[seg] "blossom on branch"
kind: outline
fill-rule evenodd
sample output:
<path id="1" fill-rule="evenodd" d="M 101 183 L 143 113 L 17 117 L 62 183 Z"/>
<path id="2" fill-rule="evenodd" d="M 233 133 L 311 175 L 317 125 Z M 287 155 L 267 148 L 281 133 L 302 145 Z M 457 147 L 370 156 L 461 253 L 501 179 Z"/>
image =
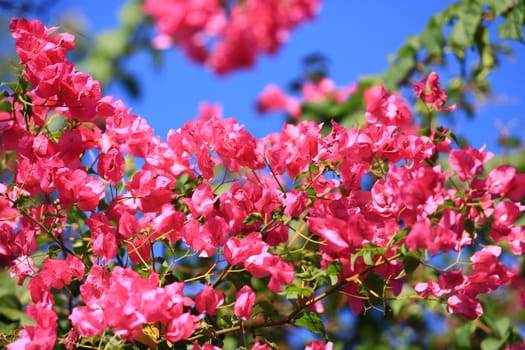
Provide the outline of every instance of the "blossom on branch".
<path id="1" fill-rule="evenodd" d="M 356 314 L 373 309 L 386 311 L 391 300 L 398 300 L 403 290 L 412 298 L 440 300 L 446 310 L 473 321 L 485 314 L 484 296 L 510 286 L 518 286 L 516 297 L 523 299 L 518 269 L 507 264 L 508 256 L 524 254 L 525 228 L 518 223 L 525 210 L 523 202 L 525 176 L 506 164 L 482 174 L 491 153 L 469 147 L 454 149 L 448 133 L 439 128 L 423 136 L 416 132 L 406 102 L 378 86 L 365 91 L 367 108 L 364 125 L 347 128 L 332 120 L 328 134 L 313 120 L 284 125 L 280 131 L 259 140 L 233 118 L 223 119 L 217 107 L 203 106 L 199 117 L 168 133 L 167 141 L 159 138 L 145 119 L 131 113 L 123 103 L 100 95 L 97 82 L 75 69 L 65 56 L 74 43 L 69 35 L 55 35 L 39 21 L 13 20 L 10 26 L 24 70 L 20 90 L 39 106 L 9 113 L 9 122 L 2 126 L 2 146 L 13 175 L 0 185 L 0 264 L 9 267 L 18 284 L 27 283 L 30 299 L 25 311 L 36 323 L 22 327 L 7 349 L 28 348 L 52 349 L 58 341 L 69 346 L 97 346 L 140 342 L 153 348 L 157 344 L 215 350 L 218 337 L 244 332 L 246 347 L 270 350 L 270 341 L 260 329 L 292 325 L 324 333 L 322 314 L 335 307 L 347 307 Z M 235 35 L 218 44 L 245 43 L 260 35 L 257 50 L 273 52 L 290 29 L 315 14 L 317 1 L 262 2 L 253 0 L 237 4 L 231 13 Z M 198 39 L 204 24 L 209 32 L 225 35 L 227 26 L 216 13 L 224 9 L 213 0 L 190 2 L 150 0 L 144 5 L 152 11 L 162 4 L 195 15 L 176 19 L 186 23 L 161 22 Z M 434 73 L 414 87 L 419 97 L 441 111 L 447 95 L 439 86 L 439 77 Z M 325 98 L 341 102 L 349 97 L 326 80 L 306 87 L 305 98 L 314 101 Z M 265 108 L 288 107 L 286 95 L 269 91 Z M 213 61 L 217 70 L 236 67 L 253 59 L 246 47 L 232 67 L 221 61 Z M 457 262 L 443 269 L 432 266 L 433 259 L 441 254 L 457 255 Z M 336 346 L 328 339 L 308 342 L 306 349 L 331 349 Z M 253 11 L 263 17 L 268 26 L 245 27 Z M 449 155 L 450 173 L 436 160 L 442 154 Z M 49 127 L 56 114 L 66 121 L 55 131 Z M 186 45 L 199 58 L 198 41 Z M 127 166 L 134 158 L 141 167 Z M 93 116 L 104 118 L 104 128 Z M 227 59 L 230 46 L 221 53 Z"/>

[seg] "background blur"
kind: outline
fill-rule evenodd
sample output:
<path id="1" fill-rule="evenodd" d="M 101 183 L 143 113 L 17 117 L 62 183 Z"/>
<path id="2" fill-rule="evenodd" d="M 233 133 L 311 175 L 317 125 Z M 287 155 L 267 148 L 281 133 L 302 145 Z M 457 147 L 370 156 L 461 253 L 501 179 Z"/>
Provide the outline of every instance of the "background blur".
<path id="1" fill-rule="evenodd" d="M 267 84 L 274 83 L 286 90 L 292 81 L 302 76 L 302 60 L 309 55 L 319 53 L 326 57 L 329 77 L 339 86 L 350 85 L 362 76 L 378 74 L 389 68 L 388 56 L 398 50 L 411 34 L 421 33 L 433 13 L 443 10 L 454 1 L 423 2 L 414 0 L 392 1 L 386 0 L 370 1 L 326 0 L 317 18 L 298 27 L 275 56 L 261 56 L 254 68 L 219 77 L 202 66 L 189 61 L 181 52 L 171 49 L 163 53 L 161 63 L 154 61 L 149 53 L 142 51 L 132 55 L 123 62 L 124 69 L 139 82 L 140 97 L 134 98 L 122 84 L 112 83 L 105 88 L 105 93 L 123 100 L 133 112 L 145 117 L 163 139 L 170 128 L 178 128 L 187 120 L 195 117 L 202 101 L 222 104 L 225 117 L 234 117 L 258 138 L 279 130 L 287 116 L 279 114 L 261 116 L 255 109 L 255 99 Z M 496 139 L 505 132 L 521 140 L 525 139 L 524 123 L 525 119 L 525 90 L 522 84 L 525 73 L 525 46 L 515 41 L 507 41 L 514 53 L 514 58 L 502 57 L 500 66 L 489 75 L 494 95 L 484 101 L 475 101 L 477 111 L 476 118 L 467 118 L 463 111 L 455 112 L 452 118 L 443 119 L 442 123 L 452 127 L 457 134 L 465 136 L 475 148 L 486 144 L 491 151 L 502 153 Z M 40 5 L 35 11 L 23 14 L 41 19 L 49 26 L 60 25 L 65 30 L 76 29 L 79 33 L 76 40 L 88 50 L 95 36 L 119 26 L 119 13 L 125 1 L 120 0 L 102 1 L 86 1 L 60 0 L 56 1 L 31 1 Z M 2 8 L 2 25 L 1 52 L 13 50 L 14 43 L 6 35 L 8 18 L 21 12 L 13 1 L 10 8 Z M 441 72 L 443 81 L 447 80 L 447 72 L 458 70 L 451 59 L 450 65 Z M 153 31 L 144 34 L 152 38 Z M 86 65 L 86 71 L 94 69 Z M 405 93 L 411 99 L 410 92 Z"/>

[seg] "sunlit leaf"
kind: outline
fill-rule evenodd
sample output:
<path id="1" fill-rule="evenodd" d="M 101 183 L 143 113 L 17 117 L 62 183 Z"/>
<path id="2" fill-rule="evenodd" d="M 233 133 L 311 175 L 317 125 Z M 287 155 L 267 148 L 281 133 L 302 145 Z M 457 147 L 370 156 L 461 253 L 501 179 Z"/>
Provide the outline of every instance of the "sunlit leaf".
<path id="1" fill-rule="evenodd" d="M 451 32 L 449 38 L 450 45 L 456 48 L 469 48 L 473 46 L 475 34 L 481 21 L 483 13 L 482 8 L 479 4 L 471 3 L 463 3 L 463 11 L 459 12 L 458 19 Z"/>
<path id="2" fill-rule="evenodd" d="M 499 25 L 498 29 L 498 33 L 501 38 L 510 39 L 514 39 L 523 42 L 523 28 L 525 13 L 525 4 L 522 2 L 518 2 L 512 10 L 507 16 L 504 22 Z"/>

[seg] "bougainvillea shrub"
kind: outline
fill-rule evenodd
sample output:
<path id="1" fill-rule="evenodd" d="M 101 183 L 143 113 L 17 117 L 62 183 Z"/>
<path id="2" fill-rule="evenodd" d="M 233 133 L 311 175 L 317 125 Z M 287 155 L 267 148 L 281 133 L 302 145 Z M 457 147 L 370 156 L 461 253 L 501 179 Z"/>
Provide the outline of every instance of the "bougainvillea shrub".
<path id="1" fill-rule="evenodd" d="M 241 347 L 248 349 L 270 349 L 279 345 L 289 328 L 305 328 L 313 333 L 305 349 L 332 349 L 334 344 L 327 317 L 333 310 L 349 308 L 355 315 L 377 311 L 399 317 L 402 310 L 417 302 L 470 321 L 480 319 L 495 292 L 498 298 L 512 298 L 514 308 L 509 314 L 520 312 L 525 298 L 522 278 L 516 263 L 525 250 L 525 230 L 518 222 L 524 211 L 525 175 L 506 165 L 487 170 L 484 166 L 493 154 L 482 149 L 456 146 L 452 132 L 440 127 L 421 131 L 414 125 L 410 108 L 401 97 L 376 86 L 365 92 L 367 110 L 364 124 L 348 128 L 337 124 L 321 125 L 311 121 L 283 125 L 282 130 L 258 140 L 234 119 L 224 119 L 206 108 L 199 118 L 169 132 L 165 141 L 156 135 L 145 119 L 131 113 L 122 102 L 102 94 L 98 82 L 75 68 L 65 54 L 74 48 L 74 37 L 47 27 L 37 20 L 13 19 L 9 25 L 20 60 L 19 81 L 3 85 L 0 117 L 3 181 L 0 185 L 0 263 L 10 271 L 12 277 L 30 292 L 24 311 L 30 319 L 2 337 L 9 349 L 53 349 L 57 343 L 69 348 L 168 347 L 202 349 Z M 414 83 L 414 92 L 431 113 L 455 108 L 448 104 L 437 74 Z M 300 114 L 300 101 L 293 102 L 274 88 L 259 102 L 262 109 L 285 108 Z M 348 97 L 353 89 L 335 93 L 327 82 L 324 87 L 311 87 L 309 95 Z M 518 333 L 510 328 L 501 346 L 522 342 Z M 202 1 L 203 8 L 213 13 L 214 7 Z M 276 43 L 269 41 L 263 50 L 271 50 Z"/>

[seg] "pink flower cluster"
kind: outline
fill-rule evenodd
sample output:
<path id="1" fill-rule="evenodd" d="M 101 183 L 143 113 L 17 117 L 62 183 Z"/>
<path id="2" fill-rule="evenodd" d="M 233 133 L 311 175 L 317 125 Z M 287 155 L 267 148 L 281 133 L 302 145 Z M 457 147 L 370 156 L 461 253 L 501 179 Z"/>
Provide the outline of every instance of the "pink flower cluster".
<path id="1" fill-rule="evenodd" d="M 98 337 L 109 331 L 125 341 L 141 341 L 145 325 L 156 326 L 161 339 L 174 343 L 202 338 L 199 329 L 218 331 L 205 315 L 230 318 L 249 326 L 257 323 L 254 307 L 267 295 L 290 308 L 296 306 L 322 312 L 322 301 L 313 295 L 297 297 L 299 304 L 282 300 L 288 286 L 326 288 L 324 282 L 301 279 L 304 261 L 294 261 L 289 250 L 306 253 L 320 271 L 335 263 L 342 267 L 335 283 L 348 297 L 347 303 L 356 314 L 370 306 L 362 282 L 372 275 L 384 280 L 384 296 L 398 296 L 406 278 L 402 252 L 460 253 L 466 245 L 479 246 L 474 226 L 487 226 L 493 245 L 482 247 L 470 257 L 471 271 L 453 270 L 439 275 L 436 282 L 430 281 L 418 284 L 415 291 L 422 296 L 446 300 L 449 311 L 473 319 L 484 312 L 477 298 L 515 281 L 515 274 L 501 262 L 500 242 L 506 242 L 512 255 L 524 254 L 525 228 L 515 224 L 525 208 L 519 203 L 525 196 L 525 176 L 509 166 L 500 166 L 483 176 L 484 165 L 492 154 L 472 148 L 452 149 L 450 140 L 435 136 L 419 136 L 408 126 L 412 118 L 404 100 L 377 87 L 367 92 L 367 123 L 361 127 L 346 129 L 333 121 L 329 135 L 323 135 L 322 126 L 311 121 L 284 125 L 281 131 L 258 140 L 233 119 L 220 119 L 218 109 L 205 105 L 200 118 L 170 132 L 164 142 L 141 117 L 131 114 L 121 102 L 92 93 L 91 77 L 76 85 L 76 96 L 93 98 L 96 114 L 104 118 L 104 128 L 92 121 L 92 113 L 74 113 L 72 101 L 61 85 L 75 79 L 66 75 L 50 84 L 49 75 L 36 74 L 38 69 L 65 62 L 64 52 L 73 45 L 69 35 L 54 35 L 38 21 L 13 20 L 10 27 L 25 69 L 24 74 L 34 88 L 27 93 L 41 103 L 30 119 L 17 104 L 13 112 L 1 115 L 2 147 L 17 158 L 12 182 L 0 184 L 0 263 L 8 265 L 21 284 L 27 279 L 32 303 L 26 312 L 37 322 L 20 330 L 19 338 L 7 347 L 12 350 L 25 346 L 51 350 L 58 340 L 73 348 L 80 338 Z M 204 273 L 190 277 L 199 292 L 187 292 L 185 282 L 173 281 L 179 262 L 185 259 L 212 262 Z M 306 92 L 307 98 L 346 98 L 325 83 Z M 57 308 L 55 296 L 70 293 L 74 286 L 80 291 L 69 299 L 70 311 Z M 67 118 L 59 132 L 52 132 L 45 127 L 60 113 Z M 449 155 L 450 172 L 445 172 L 433 159 L 442 152 Z M 58 314 L 71 323 L 71 332 L 57 335 Z M 125 173 L 125 157 L 141 159 L 142 167 Z M 51 244 L 56 251 L 37 265 L 31 258 L 46 252 Z M 332 349 L 333 343 L 311 342 L 306 349 Z M 196 342 L 193 349 L 215 349 L 213 345 Z M 268 349 L 267 345 L 255 340 L 254 349 Z M 162 245 L 164 254 L 155 250 Z M 294 245 L 303 240 L 309 244 Z"/>
<path id="2" fill-rule="evenodd" d="M 480 317 L 483 313 L 482 306 L 476 298 L 476 295 L 490 293 L 502 285 L 508 283 L 513 276 L 512 272 L 508 270 L 504 264 L 498 261 L 501 251 L 501 247 L 495 246 L 489 246 L 477 252 L 471 258 L 473 273 L 466 276 L 459 270 L 454 270 L 446 273 L 439 276 L 438 283 L 432 281 L 418 284 L 415 288 L 418 294 L 426 298 L 432 296 L 440 298 L 444 296 L 447 298 L 447 310 L 452 313 L 462 314 L 467 318 L 472 320 Z"/>
<path id="3" fill-rule="evenodd" d="M 316 83 L 308 81 L 303 85 L 301 90 L 302 98 L 298 99 L 291 96 L 287 96 L 277 85 L 269 85 L 262 91 L 257 100 L 257 108 L 259 112 L 264 113 L 279 111 L 284 111 L 290 115 L 293 119 L 297 119 L 302 115 L 301 105 L 305 103 L 322 101 L 326 100 L 330 100 L 336 103 L 344 103 L 355 91 L 355 85 L 344 87 L 336 87 L 333 81 L 327 78 L 324 78 Z"/>
<path id="4" fill-rule="evenodd" d="M 100 102 L 101 94 L 100 85 L 90 75 L 76 71 L 73 64 L 67 60 L 66 53 L 75 47 L 73 35 L 67 33 L 50 36 L 57 28 L 46 28 L 36 20 L 29 21 L 24 19 L 17 19 L 10 22 L 10 30 L 16 40 L 16 51 L 20 58 L 20 63 L 25 64 L 24 77 L 33 84 L 34 90 L 34 104 L 58 108 L 66 116 L 84 121 L 90 121 L 103 107 Z"/>
<path id="5" fill-rule="evenodd" d="M 146 0 L 143 8 L 155 21 L 159 34 L 154 40 L 154 45 L 158 48 L 166 48 L 174 44 L 179 46 L 191 59 L 204 64 L 218 74 L 226 74 L 234 70 L 251 67 L 255 63 L 257 56 L 263 53 L 275 53 L 288 37 L 291 30 L 303 22 L 313 18 L 320 8 L 320 0 L 259 0 L 237 1 L 224 3 L 219 0 L 201 0 L 197 1 L 175 0 Z"/>
<path id="6" fill-rule="evenodd" d="M 94 264 L 80 289 L 80 295 L 86 306 L 77 306 L 69 317 L 80 336 L 90 337 L 103 334 L 106 329 L 111 327 L 115 333 L 131 340 L 137 338 L 142 332 L 142 326 L 149 323 L 158 322 L 166 326 L 164 335 L 169 341 L 174 342 L 189 338 L 199 326 L 198 322 L 199 318 L 188 311 L 187 307 L 194 304 L 193 300 L 183 295 L 184 283 L 173 283 L 159 288 L 159 277 L 153 272 L 148 278 L 144 278 L 129 268 L 116 267 L 111 273 L 105 268 Z"/>
<path id="7" fill-rule="evenodd" d="M 140 336 L 144 323 L 159 322 L 165 325 L 164 338 L 173 342 L 188 338 L 199 326 L 199 319 L 187 311 L 194 306 L 200 312 L 214 314 L 223 301 L 222 293 L 207 285 L 194 301 L 182 295 L 183 284 L 172 284 L 161 287 L 155 273 L 144 279 L 131 269 L 116 268 L 111 271 L 97 264 L 92 265 L 85 276 L 85 264 L 66 246 L 66 259 L 46 259 L 41 270 L 34 265 L 30 257 L 38 250 L 37 237 L 59 237 L 64 231 L 66 211 L 74 207 L 91 213 L 86 221 L 90 234 L 91 252 L 102 262 L 110 262 L 118 255 L 118 246 L 125 245 L 132 263 L 139 265 L 152 259 L 151 243 L 165 238 L 174 243 L 182 240 L 201 255 L 214 255 L 218 247 L 225 246 L 231 232 L 235 235 L 245 235 L 243 221 L 250 213 L 265 209 L 270 216 L 280 198 L 276 191 L 270 197 L 252 183 L 223 194 L 223 205 L 218 207 L 213 204 L 219 200 L 208 183 L 199 186 L 185 202 L 189 210 L 188 215 L 174 209 L 171 203 L 177 175 L 187 174 L 194 178 L 213 179 L 216 164 L 222 163 L 229 171 L 236 172 L 243 168 L 262 169 L 264 165 L 257 141 L 232 119 L 223 120 L 213 117 L 186 124 L 183 128 L 169 133 L 168 142 L 161 141 L 143 119 L 128 112 L 121 102 L 97 96 L 93 104 L 102 107 L 96 113 L 105 117 L 103 130 L 83 114 L 77 114 L 56 106 L 68 106 L 68 96 L 61 94 L 60 84 L 68 81 L 65 76 L 55 79 L 58 87 L 50 88 L 45 76 L 33 74 L 35 60 L 41 62 L 37 55 L 26 57 L 20 50 L 25 74 L 35 89 L 28 92 L 38 99 L 44 86 L 48 86 L 49 95 L 36 112 L 40 118 L 26 121 L 18 108 L 12 114 L 4 113 L 2 148 L 16 152 L 17 161 L 12 188 L 2 184 L 1 209 L 4 219 L 0 224 L 0 255 L 21 283 L 31 276 L 28 286 L 34 306 L 28 310 L 38 324 L 22 329 L 19 340 L 9 345 L 10 350 L 22 345 L 39 345 L 43 348 L 52 348 L 56 340 L 56 317 L 52 290 L 60 290 L 71 284 L 74 279 L 82 284 L 79 297 L 82 303 L 73 309 L 70 317 L 76 336 L 89 337 L 100 335 L 108 328 L 124 338 L 132 340 Z M 11 30 L 19 48 L 47 55 L 66 65 L 65 48 L 72 47 L 72 36 L 54 35 L 38 21 L 12 20 Z M 294 278 L 294 267 L 269 251 L 269 246 L 259 234 L 254 245 L 247 248 L 246 261 L 231 261 L 235 265 L 244 265 L 258 279 L 269 275 L 272 291 L 277 292 Z M 256 295 L 249 287 L 241 288 L 234 312 L 241 319 L 249 319 Z M 39 126 L 48 124 L 53 118 L 50 110 L 65 114 L 72 122 L 65 125 L 60 137 L 38 132 Z M 146 159 L 144 167 L 127 182 L 124 177 L 124 158 L 125 154 Z M 15 206 L 19 198 L 46 195 L 56 196 L 54 202 L 27 209 Z M 97 152 L 96 171 L 83 165 L 83 158 L 88 150 Z M 107 198 L 107 189 L 124 182 L 127 190 L 124 194 Z M 79 88 L 77 95 L 89 94 L 91 83 Z M 230 253 L 238 257 L 242 248 L 230 245 Z M 109 205 L 105 211 L 97 210 L 101 200 L 107 200 Z M 27 48 L 30 42 L 38 42 L 39 46 L 33 49 Z"/>
<path id="8" fill-rule="evenodd" d="M 427 77 L 423 79 L 419 82 L 413 84 L 415 95 L 420 98 L 423 102 L 431 104 L 435 111 L 451 111 L 455 110 L 456 106 L 455 104 L 447 107 L 443 106 L 446 102 L 447 98 L 446 92 L 440 87 L 440 79 L 437 73 L 431 72 Z"/>
<path id="9" fill-rule="evenodd" d="M 363 95 L 366 105 L 366 112 L 365 117 L 369 123 L 379 123 L 389 125 L 409 126 L 412 121 L 411 113 L 406 104 L 397 94 L 387 92 L 384 87 L 380 86 L 372 87 L 364 91 L 364 97 Z"/>

